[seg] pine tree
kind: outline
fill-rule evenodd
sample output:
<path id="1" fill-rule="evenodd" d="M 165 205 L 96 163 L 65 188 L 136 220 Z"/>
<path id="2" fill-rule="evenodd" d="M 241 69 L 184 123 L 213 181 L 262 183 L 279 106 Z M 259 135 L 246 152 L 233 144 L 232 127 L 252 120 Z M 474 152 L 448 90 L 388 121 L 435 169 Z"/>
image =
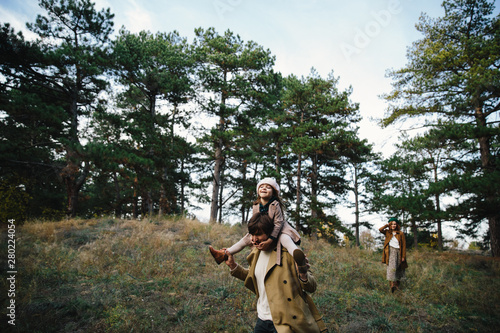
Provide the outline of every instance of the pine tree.
<path id="1" fill-rule="evenodd" d="M 253 108 L 254 100 L 261 91 L 265 90 L 266 81 L 261 79 L 271 72 L 274 59 L 269 50 L 265 50 L 253 41 L 245 42 L 238 36 L 227 30 L 223 35 L 219 35 L 213 27 L 206 30 L 200 28 L 195 30 L 196 37 L 195 42 L 196 51 L 199 57 L 199 67 L 197 73 L 199 84 L 199 104 L 203 112 L 210 117 L 215 117 L 218 123 L 211 129 L 210 133 L 200 139 L 200 144 L 204 146 L 205 151 L 213 162 L 211 207 L 210 222 L 222 221 L 222 208 L 224 201 L 224 171 L 228 169 L 226 162 L 229 150 L 234 147 L 233 136 L 238 129 L 249 117 L 259 117 L 258 111 L 254 116 L 251 112 L 260 110 Z"/>
<path id="2" fill-rule="evenodd" d="M 47 12 L 47 16 L 38 15 L 35 23 L 27 24 L 28 28 L 41 38 L 35 42 L 27 43 L 10 33 L 10 53 L 6 55 L 10 60 L 2 65 L 2 69 L 9 91 L 17 90 L 39 101 L 31 105 L 36 105 L 36 110 L 52 123 L 49 130 L 54 141 L 42 143 L 55 155 L 62 156 L 63 167 L 51 163 L 66 188 L 66 214 L 72 216 L 77 215 L 79 193 L 87 178 L 90 168 L 90 163 L 85 151 L 85 146 L 82 142 L 82 126 L 92 110 L 100 109 L 98 95 L 106 87 L 107 83 L 102 76 L 107 69 L 107 48 L 113 24 L 113 15 L 107 10 L 96 11 L 94 4 L 87 0 L 40 0 L 39 4 Z M 35 107 L 23 109 L 27 117 L 32 117 L 28 113 Z M 26 88 L 33 93 L 26 94 Z"/>
<path id="3" fill-rule="evenodd" d="M 458 153 L 450 148 L 450 143 L 439 129 L 435 128 L 429 131 L 411 138 L 404 139 L 399 146 L 401 155 L 413 154 L 424 163 L 428 177 L 427 176 L 428 184 L 424 188 L 424 195 L 427 194 L 427 199 L 433 201 L 433 205 L 428 207 L 427 213 L 429 221 L 432 221 L 437 230 L 438 249 L 443 251 L 443 245 L 442 222 L 445 220 L 452 220 L 456 219 L 445 211 L 442 206 L 442 201 L 445 196 L 449 197 L 448 191 L 450 190 L 446 183 L 450 175 L 447 170 L 451 161 L 459 159 Z"/>
<path id="4" fill-rule="evenodd" d="M 366 186 L 368 192 L 371 193 L 370 210 L 379 213 L 383 212 L 390 216 L 397 216 L 404 227 L 410 226 L 413 236 L 409 241 L 416 249 L 418 246 L 418 228 L 427 228 L 428 214 L 433 203 L 428 200 L 425 190 L 428 179 L 426 166 L 426 162 L 415 154 L 410 152 L 402 153 L 398 151 L 388 158 L 380 161 L 376 161 L 376 171 L 370 174 L 370 179 Z"/>
<path id="5" fill-rule="evenodd" d="M 362 222 L 360 218 L 362 206 L 366 206 L 366 198 L 370 195 L 364 191 L 364 186 L 368 180 L 370 175 L 370 166 L 372 166 L 373 162 L 380 159 L 380 155 L 373 153 L 373 145 L 368 143 L 366 139 L 361 140 L 356 136 L 353 135 L 352 139 L 346 141 L 344 151 L 346 152 L 343 159 L 350 168 L 350 172 L 351 176 L 349 189 L 354 194 L 354 213 L 355 219 L 354 223 L 356 246 L 360 247 L 360 226 L 371 228 L 370 222 Z"/>
<path id="6" fill-rule="evenodd" d="M 186 146 L 184 139 L 174 133 L 176 126 L 189 127 L 188 116 L 182 108 L 193 94 L 191 78 L 193 66 L 192 58 L 185 38 L 181 38 L 177 32 L 153 34 L 144 30 L 134 35 L 123 28 L 113 45 L 113 57 L 115 65 L 115 77 L 125 90 L 118 95 L 118 106 L 121 110 L 121 121 L 118 123 L 126 138 L 123 148 L 136 157 L 137 165 L 129 165 L 136 172 L 134 185 L 137 189 L 135 201 L 141 196 L 147 207 L 146 213 L 151 215 L 155 210 L 161 215 L 165 214 L 180 213 L 182 209 L 177 205 L 180 184 L 178 162 L 185 152 L 176 149 L 177 145 Z"/>
<path id="7" fill-rule="evenodd" d="M 476 168 L 468 169 L 455 184 L 458 191 L 477 204 L 475 207 L 463 204 L 463 208 L 473 209 L 474 223 L 478 223 L 482 220 L 488 220 L 491 240 L 491 248 L 493 256 L 500 256 L 500 212 L 497 208 L 500 203 L 500 189 L 498 182 L 500 175 L 498 156 L 492 149 L 492 143 L 500 134 L 500 128 L 497 123 L 500 107 L 500 71 L 499 67 L 500 55 L 500 16 L 492 17 L 494 3 L 486 0 L 445 0 L 442 5 L 446 14 L 441 18 L 433 19 L 423 14 L 417 27 L 424 37 L 414 43 L 407 53 L 408 63 L 403 69 L 390 71 L 388 75 L 394 79 L 394 91 L 385 97 L 391 103 L 387 115 L 383 121 L 383 125 L 389 125 L 400 119 L 414 118 L 425 119 L 430 127 L 440 121 L 449 128 L 448 137 L 458 143 L 465 141 L 475 142 L 475 148 L 463 158 L 464 167 L 475 160 L 479 162 Z M 470 214 L 463 211 L 464 218 Z"/>
<path id="8" fill-rule="evenodd" d="M 334 77 L 332 72 L 326 79 L 321 78 L 317 72 L 313 69 L 308 77 L 300 79 L 292 75 L 285 79 L 285 90 L 282 97 L 286 114 L 280 121 L 279 125 L 290 140 L 284 144 L 286 150 L 296 156 L 295 178 L 296 202 L 293 216 L 295 220 L 295 227 L 308 233 L 312 232 L 330 221 L 338 227 L 338 218 L 325 214 L 325 208 L 332 208 L 337 201 L 331 198 L 340 195 L 347 190 L 345 179 L 345 170 L 341 159 L 347 153 L 344 149 L 351 136 L 355 131 L 353 125 L 359 120 L 358 105 L 348 100 L 352 90 L 339 91 L 337 87 L 338 79 Z M 306 180 L 311 189 L 308 196 L 304 196 L 303 181 L 303 174 L 307 175 Z M 304 206 L 309 214 L 302 214 Z"/>

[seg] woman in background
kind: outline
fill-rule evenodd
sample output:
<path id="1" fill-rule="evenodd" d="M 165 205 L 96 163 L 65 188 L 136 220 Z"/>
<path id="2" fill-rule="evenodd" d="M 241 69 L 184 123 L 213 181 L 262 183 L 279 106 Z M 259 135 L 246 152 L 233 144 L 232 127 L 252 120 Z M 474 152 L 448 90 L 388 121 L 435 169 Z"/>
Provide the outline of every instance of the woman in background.
<path id="1" fill-rule="evenodd" d="M 389 223 L 380 228 L 379 231 L 385 235 L 382 262 L 387 265 L 387 279 L 390 283 L 390 290 L 393 292 L 400 287 L 400 282 L 404 277 L 407 266 L 406 257 L 406 242 L 404 233 L 400 229 L 397 218 L 390 218 Z"/>

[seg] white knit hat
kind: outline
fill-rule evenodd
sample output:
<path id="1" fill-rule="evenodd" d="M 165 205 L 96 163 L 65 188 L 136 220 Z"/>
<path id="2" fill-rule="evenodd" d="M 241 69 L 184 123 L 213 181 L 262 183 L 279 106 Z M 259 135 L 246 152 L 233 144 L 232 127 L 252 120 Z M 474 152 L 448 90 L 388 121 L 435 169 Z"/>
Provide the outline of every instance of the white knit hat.
<path id="1" fill-rule="evenodd" d="M 278 195 L 280 194 L 280 188 L 278 184 L 274 178 L 266 177 L 268 178 L 262 178 L 264 179 L 260 180 L 256 188 L 258 194 L 259 187 L 263 184 L 267 184 L 271 186 L 276 190 Z"/>

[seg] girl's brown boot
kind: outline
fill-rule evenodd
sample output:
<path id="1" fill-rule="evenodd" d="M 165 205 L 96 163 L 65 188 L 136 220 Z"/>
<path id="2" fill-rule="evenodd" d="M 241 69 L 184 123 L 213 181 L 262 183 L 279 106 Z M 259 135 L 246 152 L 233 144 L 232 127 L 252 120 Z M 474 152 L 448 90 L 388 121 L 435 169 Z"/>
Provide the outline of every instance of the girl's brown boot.
<path id="1" fill-rule="evenodd" d="M 216 250 L 211 246 L 209 246 L 210 253 L 211 253 L 218 265 L 224 261 L 227 261 L 228 259 L 225 249 L 220 250 Z"/>

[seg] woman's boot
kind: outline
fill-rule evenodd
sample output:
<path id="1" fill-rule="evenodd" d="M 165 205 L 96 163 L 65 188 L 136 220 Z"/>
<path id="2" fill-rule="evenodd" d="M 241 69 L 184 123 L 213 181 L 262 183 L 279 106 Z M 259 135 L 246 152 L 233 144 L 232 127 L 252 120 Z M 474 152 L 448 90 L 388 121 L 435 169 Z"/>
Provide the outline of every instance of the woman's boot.
<path id="1" fill-rule="evenodd" d="M 390 282 L 390 289 L 392 293 L 394 293 L 396 286 L 395 287 L 395 282 L 391 281 Z"/>

